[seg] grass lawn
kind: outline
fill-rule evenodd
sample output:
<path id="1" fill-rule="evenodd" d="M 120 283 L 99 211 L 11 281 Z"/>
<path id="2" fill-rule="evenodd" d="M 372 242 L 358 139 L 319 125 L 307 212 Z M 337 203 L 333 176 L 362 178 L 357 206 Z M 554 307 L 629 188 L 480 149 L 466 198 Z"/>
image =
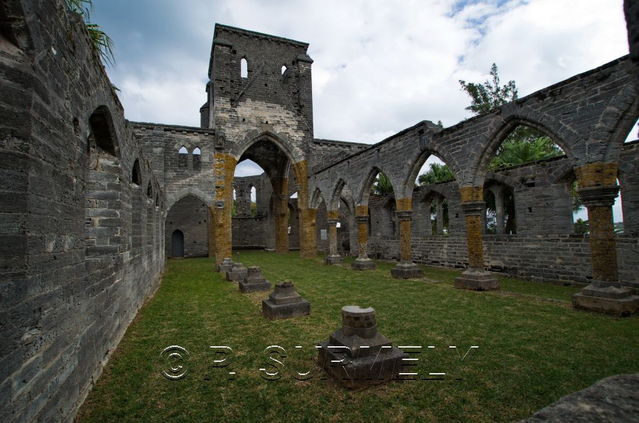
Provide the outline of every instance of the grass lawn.
<path id="1" fill-rule="evenodd" d="M 639 372 L 639 318 L 614 318 L 571 309 L 570 298 L 576 288 L 502 278 L 502 292 L 475 292 L 453 289 L 452 282 L 459 271 L 426 267 L 423 280 L 395 280 L 390 277 L 391 263 L 379 262 L 377 271 L 355 272 L 348 266 L 325 266 L 320 259 L 300 259 L 297 253 L 240 252 L 233 257 L 246 265 L 258 265 L 271 283 L 291 279 L 301 295 L 312 303 L 311 316 L 270 322 L 261 316 L 261 301 L 268 293 L 240 294 L 236 284 L 227 282 L 213 270 L 213 259 L 169 260 L 160 290 L 140 311 L 80 411 L 78 421 L 260 421 L 308 422 L 429 421 L 466 421 L 501 422 L 522 419 L 571 392 L 585 388 L 606 375 Z M 423 345 L 416 370 L 423 379 L 433 372 L 448 373 L 443 380 L 403 380 L 358 391 L 346 391 L 325 378 L 314 362 L 314 345 L 341 326 L 340 307 L 351 304 L 375 307 L 379 331 L 398 345 Z M 172 363 L 159 354 L 170 345 L 183 346 L 191 355 L 183 364 L 187 372 L 182 380 L 169 380 L 161 374 Z M 280 344 L 286 351 L 278 380 L 265 380 L 259 370 L 266 363 L 265 347 Z M 224 358 L 209 346 L 230 346 L 233 351 L 229 367 L 216 367 L 214 360 Z M 298 381 L 294 374 L 311 370 L 311 379 Z M 461 360 L 471 345 L 479 346 Z"/>

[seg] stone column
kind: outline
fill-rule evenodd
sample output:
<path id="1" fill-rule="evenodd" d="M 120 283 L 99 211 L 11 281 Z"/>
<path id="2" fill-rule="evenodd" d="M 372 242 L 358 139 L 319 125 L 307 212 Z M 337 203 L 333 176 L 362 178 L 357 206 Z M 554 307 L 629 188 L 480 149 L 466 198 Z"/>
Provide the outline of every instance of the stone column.
<path id="1" fill-rule="evenodd" d="M 317 255 L 317 231 L 316 227 L 317 209 L 311 208 L 300 209 L 300 256 L 309 258 Z"/>
<path id="2" fill-rule="evenodd" d="M 391 270 L 391 274 L 394 278 L 405 279 L 423 277 L 423 272 L 412 260 L 412 255 L 411 234 L 412 230 L 411 226 L 412 218 L 412 198 L 397 199 L 397 217 L 399 221 L 400 237 L 400 262 Z"/>
<path id="3" fill-rule="evenodd" d="M 469 269 L 463 272 L 462 275 L 455 279 L 455 287 L 460 289 L 483 290 L 493 290 L 499 288 L 499 283 L 493 275 L 485 270 L 484 265 L 483 249 L 482 226 L 482 214 L 485 213 L 485 204 L 483 200 L 483 187 L 464 187 L 460 188 L 461 207 L 465 217 L 468 255 L 469 259 Z"/>
<path id="4" fill-rule="evenodd" d="M 215 194 L 213 213 L 213 230 L 215 241 L 215 258 L 216 264 L 221 264 L 224 258 L 232 257 L 232 229 L 233 183 L 234 172 L 237 161 L 233 156 L 225 153 L 215 153 L 214 160 Z"/>
<path id="5" fill-rule="evenodd" d="M 639 296 L 633 295 L 629 288 L 622 287 L 618 280 L 618 270 L 615 238 L 612 215 L 612 206 L 619 190 L 616 184 L 617 170 L 617 163 L 591 163 L 575 169 L 579 186 L 578 193 L 588 211 L 592 270 L 593 282 L 583 290 L 573 296 L 573 305 L 577 308 L 624 316 L 639 311 Z"/>
<path id="6" fill-rule="evenodd" d="M 306 159 L 292 164 L 295 172 L 296 179 L 298 186 L 298 206 L 300 213 L 300 256 L 308 258 L 317 256 L 317 237 L 315 223 L 317 209 L 309 209 L 308 176 L 308 167 Z"/>
<path id="7" fill-rule="evenodd" d="M 436 206 L 436 231 L 438 235 L 443 233 L 443 199 L 440 197 L 438 197 L 435 202 Z"/>
<path id="8" fill-rule="evenodd" d="M 502 234 L 505 232 L 504 205 L 504 193 L 502 187 L 497 187 L 492 189 L 491 190 L 495 198 L 496 222 L 496 234 Z"/>
<path id="9" fill-rule="evenodd" d="M 356 206 L 356 214 L 355 219 L 358 226 L 358 257 L 352 264 L 352 268 L 358 270 L 364 270 L 375 269 L 375 263 L 367 256 L 368 242 L 368 208 L 365 204 L 360 206 Z"/>
<path id="10" fill-rule="evenodd" d="M 337 241 L 337 227 L 336 227 L 338 220 L 339 212 L 331 210 L 327 212 L 328 233 L 329 247 L 329 253 L 325 260 L 325 263 L 330 265 L 334 264 L 343 263 L 343 258 L 338 254 Z"/>
<path id="11" fill-rule="evenodd" d="M 278 253 L 287 253 L 289 250 L 288 226 L 289 222 L 288 195 L 289 180 L 285 178 L 272 178 L 271 182 L 273 190 L 272 196 L 273 200 L 273 211 L 275 219 L 275 251 Z"/>
<path id="12" fill-rule="evenodd" d="M 276 247 L 275 249 L 277 253 L 288 253 L 289 249 L 289 238 L 288 234 L 289 216 L 288 200 L 287 196 L 277 195 L 275 197 L 276 205 L 275 209 L 276 225 L 276 232 L 275 237 Z"/>
<path id="13" fill-rule="evenodd" d="M 215 215 L 215 206 L 208 206 L 209 211 L 208 232 L 208 257 L 214 257 L 215 255 Z"/>

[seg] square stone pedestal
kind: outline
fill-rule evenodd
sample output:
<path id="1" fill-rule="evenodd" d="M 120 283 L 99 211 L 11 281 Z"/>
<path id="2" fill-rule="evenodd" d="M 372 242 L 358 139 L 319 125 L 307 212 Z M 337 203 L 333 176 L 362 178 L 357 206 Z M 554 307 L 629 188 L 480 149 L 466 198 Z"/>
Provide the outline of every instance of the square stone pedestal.
<path id="1" fill-rule="evenodd" d="M 232 269 L 226 272 L 226 280 L 232 282 L 239 282 L 243 280 L 247 277 L 248 269 L 241 263 L 233 263 Z"/>
<path id="2" fill-rule="evenodd" d="M 222 263 L 218 264 L 216 267 L 216 271 L 220 272 L 224 274 L 229 271 L 232 270 L 233 264 L 232 259 L 228 258 L 224 258 Z"/>
<path id="3" fill-rule="evenodd" d="M 499 283 L 495 277 L 490 272 L 480 269 L 468 269 L 462 273 L 462 275 L 456 278 L 454 284 L 455 288 L 481 291 L 496 290 L 500 288 Z"/>
<path id="4" fill-rule="evenodd" d="M 626 317 L 639 311 L 639 295 L 632 295 L 632 290 L 624 287 L 606 286 L 599 286 L 592 284 L 585 288 L 579 293 L 573 295 L 572 300 L 574 308 L 585 310 Z"/>
<path id="5" fill-rule="evenodd" d="M 423 278 L 423 271 L 419 266 L 412 262 L 408 263 L 404 262 L 399 262 L 395 267 L 391 269 L 391 274 L 393 278 L 404 279 Z"/>
<path id="6" fill-rule="evenodd" d="M 361 308 L 357 306 L 344 306 L 342 310 L 342 327 L 331 334 L 328 340 L 320 343 L 318 354 L 318 363 L 336 382 L 345 387 L 351 389 L 387 382 L 398 377 L 403 365 L 403 359 L 407 357 L 405 353 L 392 345 L 391 341 L 377 331 L 374 308 Z"/>
<path id="7" fill-rule="evenodd" d="M 343 262 L 343 257 L 339 255 L 328 255 L 325 259 L 325 264 L 329 265 L 340 264 Z"/>
<path id="8" fill-rule="evenodd" d="M 296 317 L 310 314 L 310 303 L 299 295 L 294 289 L 294 285 L 290 282 L 286 282 L 276 285 L 273 293 L 266 299 L 262 301 L 262 314 L 267 318 L 272 320 Z"/>
<path id="9" fill-rule="evenodd" d="M 376 268 L 376 266 L 373 260 L 369 259 L 361 259 L 357 258 L 351 265 L 352 269 L 357 270 L 372 270 Z"/>
<path id="10" fill-rule="evenodd" d="M 246 293 L 260 291 L 265 291 L 270 290 L 271 286 L 270 282 L 269 282 L 262 277 L 260 267 L 256 266 L 250 266 L 247 270 L 247 277 L 243 280 L 239 282 L 239 289 L 242 293 Z"/>

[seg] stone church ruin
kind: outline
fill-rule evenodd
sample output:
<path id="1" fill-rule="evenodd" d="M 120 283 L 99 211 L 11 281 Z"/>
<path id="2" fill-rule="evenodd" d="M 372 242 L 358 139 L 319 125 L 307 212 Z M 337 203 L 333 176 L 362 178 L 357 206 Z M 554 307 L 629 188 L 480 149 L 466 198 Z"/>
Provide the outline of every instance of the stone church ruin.
<path id="1" fill-rule="evenodd" d="M 71 419 L 143 302 L 156 291 L 167 257 L 214 256 L 218 266 L 239 248 L 258 248 L 280 253 L 298 249 L 301 257 L 328 255 L 327 264 L 340 263 L 344 255 L 357 257 L 354 267 L 365 270 L 378 258 L 398 261 L 393 277 L 420 277 L 417 263 L 466 269 L 455 287 L 481 290 L 499 287 L 491 270 L 531 279 L 584 285 L 574 301 L 575 307 L 624 316 L 639 309 L 637 274 L 639 267 L 639 141 L 623 142 L 639 118 L 639 11 L 627 6 L 631 54 L 540 90 L 490 112 L 445 128 L 425 120 L 371 145 L 314 138 L 311 75 L 313 62 L 306 43 L 218 24 L 215 29 L 200 127 L 129 121 L 78 16 L 67 11 L 62 2 L 13 0 L 0 3 L 0 218 L 2 344 L 0 354 L 2 421 Z M 521 124 L 548 135 L 563 151 L 563 156 L 491 172 L 488 165 L 502 141 Z M 454 173 L 454 181 L 417 186 L 415 181 L 427 158 L 437 155 Z M 589 235 L 573 232 L 571 186 L 589 211 Z M 611 206 L 620 191 L 623 199 L 623 233 L 614 233 Z M 249 158 L 265 171 L 260 176 L 234 177 L 237 164 Z M 391 181 L 393 195 L 371 195 L 371 186 L 381 172 Z M 495 204 L 489 217 L 486 203 Z"/>

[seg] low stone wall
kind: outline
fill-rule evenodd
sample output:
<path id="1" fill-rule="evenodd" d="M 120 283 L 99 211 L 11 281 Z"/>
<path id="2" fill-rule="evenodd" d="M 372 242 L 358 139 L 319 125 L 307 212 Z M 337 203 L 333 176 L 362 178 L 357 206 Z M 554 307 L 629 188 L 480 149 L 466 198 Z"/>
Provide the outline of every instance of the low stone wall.
<path id="1" fill-rule="evenodd" d="M 484 235 L 484 252 L 486 264 L 490 270 L 534 280 L 588 284 L 591 277 L 591 266 L 589 241 L 587 236 L 567 235 Z M 412 239 L 414 262 L 431 265 L 462 268 L 468 266 L 466 240 L 461 236 L 432 236 Z M 639 237 L 621 236 L 616 239 L 620 279 L 624 283 L 636 283 L 639 266 Z M 399 258 L 399 239 L 371 238 L 369 242 L 369 250 L 371 257 L 395 260 Z"/>

